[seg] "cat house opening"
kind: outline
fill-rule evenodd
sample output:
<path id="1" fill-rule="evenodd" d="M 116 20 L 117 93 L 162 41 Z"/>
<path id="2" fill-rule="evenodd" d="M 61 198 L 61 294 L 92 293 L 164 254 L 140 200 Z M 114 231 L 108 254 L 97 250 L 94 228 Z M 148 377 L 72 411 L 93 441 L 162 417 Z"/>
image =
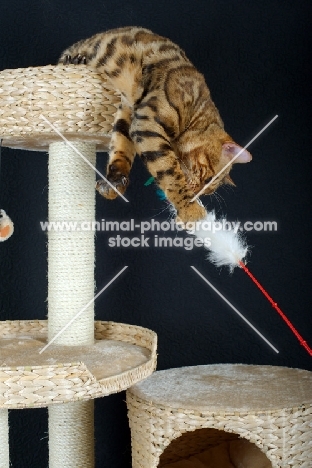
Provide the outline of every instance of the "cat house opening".
<path id="1" fill-rule="evenodd" d="M 267 468 L 272 468 L 272 464 L 265 454 L 254 444 L 234 433 L 229 433 L 225 431 L 209 428 L 205 428 L 185 433 L 177 439 L 174 439 L 161 455 L 158 467 L 161 468 Z"/>

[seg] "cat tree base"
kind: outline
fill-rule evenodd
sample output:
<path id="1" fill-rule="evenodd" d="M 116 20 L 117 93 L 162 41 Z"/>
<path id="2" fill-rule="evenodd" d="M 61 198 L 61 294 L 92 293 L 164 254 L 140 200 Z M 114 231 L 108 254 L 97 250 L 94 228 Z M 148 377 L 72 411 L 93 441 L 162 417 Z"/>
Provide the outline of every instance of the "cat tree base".
<path id="1" fill-rule="evenodd" d="M 95 321 L 95 344 L 90 346 L 68 346 L 52 345 L 39 355 L 39 351 L 47 344 L 47 321 L 8 321 L 0 323 L 0 408 L 12 409 L 23 408 L 43 407 L 53 404 L 87 400 L 105 396 L 124 390 L 148 376 L 156 369 L 156 357 L 157 337 L 155 333 L 147 329 L 141 327 L 111 322 Z"/>

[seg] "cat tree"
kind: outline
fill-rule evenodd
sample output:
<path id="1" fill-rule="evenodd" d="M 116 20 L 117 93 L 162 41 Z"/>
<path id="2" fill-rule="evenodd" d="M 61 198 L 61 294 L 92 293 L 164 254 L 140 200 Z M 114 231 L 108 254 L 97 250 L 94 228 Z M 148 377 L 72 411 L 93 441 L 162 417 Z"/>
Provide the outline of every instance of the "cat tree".
<path id="1" fill-rule="evenodd" d="M 94 467 L 93 399 L 123 390 L 151 374 L 156 366 L 156 334 L 141 327 L 109 322 L 94 322 L 94 234 L 93 230 L 70 232 L 65 230 L 48 232 L 48 321 L 0 321 L 0 468 L 9 468 L 8 409 L 49 407 L 49 468 Z M 77 152 L 81 154 L 95 167 L 97 151 L 106 151 L 114 113 L 120 101 L 119 95 L 95 72 L 83 66 L 48 66 L 35 68 L 0 71 L 0 137 L 5 147 L 49 152 L 49 221 L 73 221 L 78 223 L 95 219 L 95 172 Z M 62 331 L 79 311 L 84 311 L 44 351 L 44 347 Z M 75 146 L 71 148 L 48 123 L 52 123 L 62 135 Z"/>

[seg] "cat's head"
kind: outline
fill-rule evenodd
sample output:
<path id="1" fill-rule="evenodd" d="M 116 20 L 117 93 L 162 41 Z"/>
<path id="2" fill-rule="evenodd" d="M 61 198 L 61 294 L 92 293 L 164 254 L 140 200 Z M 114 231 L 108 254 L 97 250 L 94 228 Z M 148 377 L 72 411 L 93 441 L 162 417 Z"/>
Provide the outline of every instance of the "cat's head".
<path id="1" fill-rule="evenodd" d="M 218 126 L 213 126 L 203 133 L 191 132 L 184 138 L 180 141 L 178 151 L 181 162 L 181 166 L 185 174 L 188 184 L 192 191 L 196 194 L 201 191 L 202 194 L 211 194 L 217 190 L 221 185 L 226 184 L 235 185 L 229 174 L 232 168 L 233 164 L 250 162 L 252 158 L 251 154 L 233 141 L 231 137 L 222 129 Z"/>

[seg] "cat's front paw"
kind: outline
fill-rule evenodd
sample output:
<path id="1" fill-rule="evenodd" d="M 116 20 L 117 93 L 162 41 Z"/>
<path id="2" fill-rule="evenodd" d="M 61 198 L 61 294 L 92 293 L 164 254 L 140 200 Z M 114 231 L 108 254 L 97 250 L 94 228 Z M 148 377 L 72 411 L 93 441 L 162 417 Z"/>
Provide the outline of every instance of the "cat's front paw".
<path id="1" fill-rule="evenodd" d="M 195 200 L 194 202 L 189 203 L 182 208 L 178 210 L 176 220 L 178 222 L 186 223 L 189 222 L 195 222 L 203 219 L 207 214 L 207 213 L 204 207 Z"/>
<path id="2" fill-rule="evenodd" d="M 104 197 L 108 199 L 115 199 L 119 194 L 123 194 L 125 191 L 129 183 L 129 179 L 125 176 L 124 175 L 120 175 L 120 177 L 116 178 L 116 177 L 112 180 L 98 180 L 96 183 L 96 190 Z"/>
<path id="3" fill-rule="evenodd" d="M 72 56 L 68 54 L 66 54 L 61 58 L 59 63 L 62 63 L 63 65 L 74 64 L 87 64 L 87 60 L 86 55 L 80 54 L 79 54 Z"/>

